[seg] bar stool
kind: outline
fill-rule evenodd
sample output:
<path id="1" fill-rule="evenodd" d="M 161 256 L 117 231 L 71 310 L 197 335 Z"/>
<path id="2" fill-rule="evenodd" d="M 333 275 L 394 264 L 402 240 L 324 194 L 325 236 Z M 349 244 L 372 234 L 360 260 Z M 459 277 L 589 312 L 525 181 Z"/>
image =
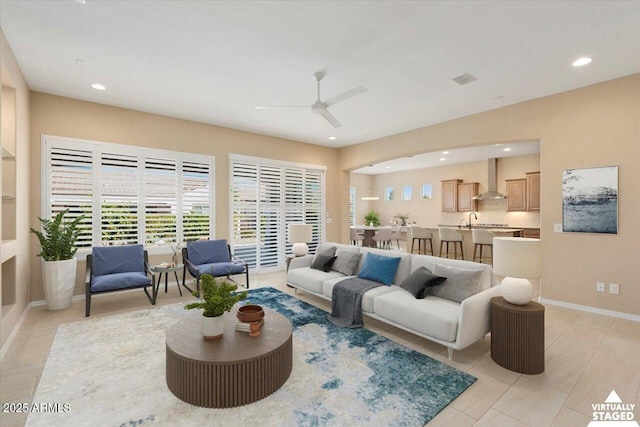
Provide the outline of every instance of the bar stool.
<path id="1" fill-rule="evenodd" d="M 433 237 L 432 233 L 421 227 L 417 226 L 412 226 L 411 229 L 412 240 L 411 249 L 411 253 L 415 252 L 414 251 L 414 244 L 417 239 L 418 241 L 418 253 L 420 254 L 422 253 L 426 254 L 427 244 L 427 240 L 429 240 L 431 253 L 432 257 L 434 254 L 432 238 Z M 422 247 L 423 242 L 424 244 L 424 253 Z"/>
<path id="2" fill-rule="evenodd" d="M 474 249 L 473 260 L 475 263 L 478 258 L 478 262 L 482 263 L 483 258 L 487 258 L 491 260 L 491 266 L 493 262 L 493 238 L 497 236 L 494 233 L 488 230 L 478 229 L 473 229 L 472 232 L 472 238 L 474 245 Z M 483 257 L 483 246 L 488 246 L 491 251 L 491 257 Z M 477 255 L 478 251 L 480 253 Z"/>
<path id="3" fill-rule="evenodd" d="M 454 249 L 454 259 L 457 259 L 458 254 L 457 251 L 458 243 L 460 247 L 461 260 L 462 259 L 464 260 L 463 246 L 462 244 L 463 236 L 452 228 L 441 227 L 439 230 L 440 248 L 440 252 L 439 256 L 442 257 L 442 252 L 444 243 L 446 243 L 446 257 L 449 258 L 449 243 L 453 243 Z"/>

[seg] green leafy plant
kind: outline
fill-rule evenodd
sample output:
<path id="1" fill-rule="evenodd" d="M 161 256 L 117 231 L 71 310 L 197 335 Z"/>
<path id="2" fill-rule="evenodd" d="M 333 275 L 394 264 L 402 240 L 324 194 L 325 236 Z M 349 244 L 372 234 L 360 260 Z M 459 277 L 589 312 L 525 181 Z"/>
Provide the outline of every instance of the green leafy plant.
<path id="1" fill-rule="evenodd" d="M 75 244 L 79 234 L 78 225 L 86 216 L 81 215 L 70 221 L 65 221 L 64 216 L 69 212 L 69 208 L 63 211 L 58 213 L 53 220 L 45 219 L 39 217 L 42 227 L 43 232 L 30 228 L 30 231 L 36 235 L 40 242 L 41 247 L 41 251 L 37 256 L 41 257 L 46 261 L 59 261 L 72 259 L 77 251 Z"/>
<path id="2" fill-rule="evenodd" d="M 394 219 L 396 219 L 400 220 L 402 225 L 405 226 L 409 217 L 409 213 L 397 213 L 394 217 Z"/>
<path id="3" fill-rule="evenodd" d="M 195 302 L 185 305 L 185 309 L 189 310 L 194 309 L 200 309 L 204 310 L 203 315 L 206 317 L 215 317 L 220 316 L 226 312 L 230 311 L 235 304 L 247 297 L 248 292 L 234 292 L 238 289 L 237 285 L 225 281 L 218 283 L 210 274 L 203 274 L 201 278 L 202 292 L 202 297 L 200 301 Z M 199 293 L 195 292 L 192 294 L 197 297 Z"/>
<path id="4" fill-rule="evenodd" d="M 370 210 L 364 218 L 365 220 L 365 225 L 370 225 L 372 222 L 374 226 L 378 226 L 380 225 L 379 214 L 374 210 Z"/>

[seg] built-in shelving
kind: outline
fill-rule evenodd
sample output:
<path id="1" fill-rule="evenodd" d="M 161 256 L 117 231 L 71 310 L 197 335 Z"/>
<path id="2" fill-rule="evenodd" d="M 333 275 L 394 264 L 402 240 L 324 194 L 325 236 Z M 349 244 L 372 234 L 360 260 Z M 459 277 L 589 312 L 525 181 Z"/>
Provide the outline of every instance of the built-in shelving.
<path id="1" fill-rule="evenodd" d="M 14 155 L 4 148 L 2 148 L 2 158 L 6 160 L 13 160 L 15 159 L 15 155 Z"/>
<path id="2" fill-rule="evenodd" d="M 16 255 L 17 247 L 17 240 L 2 240 L 1 253 L 1 262 L 3 263 Z"/>

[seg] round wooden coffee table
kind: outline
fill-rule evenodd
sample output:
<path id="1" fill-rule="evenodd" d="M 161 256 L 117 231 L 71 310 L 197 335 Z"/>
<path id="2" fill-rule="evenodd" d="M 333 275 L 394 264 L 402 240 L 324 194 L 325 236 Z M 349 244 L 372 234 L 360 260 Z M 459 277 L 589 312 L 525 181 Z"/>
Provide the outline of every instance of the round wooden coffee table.
<path id="1" fill-rule="evenodd" d="M 288 319 L 275 311 L 265 308 L 265 321 L 259 336 L 251 337 L 247 332 L 235 331 L 236 307 L 231 312 L 226 314 L 226 328 L 222 339 L 210 341 L 203 339 L 200 332 L 201 312 L 194 312 L 187 318 L 168 328 L 166 332 L 166 379 L 168 387 L 175 396 L 186 402 L 197 406 L 215 408 L 224 408 L 240 406 L 260 400 L 273 393 L 285 383 L 292 371 L 292 327 Z"/>

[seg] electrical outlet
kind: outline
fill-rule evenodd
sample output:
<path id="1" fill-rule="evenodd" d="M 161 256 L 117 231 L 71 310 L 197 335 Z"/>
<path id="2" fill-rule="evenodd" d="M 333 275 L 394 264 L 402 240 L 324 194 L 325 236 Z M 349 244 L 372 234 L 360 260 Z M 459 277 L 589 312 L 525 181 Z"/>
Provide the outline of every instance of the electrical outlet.
<path id="1" fill-rule="evenodd" d="M 619 284 L 614 283 L 610 283 L 610 294 L 619 294 L 620 292 L 619 288 Z"/>
<path id="2" fill-rule="evenodd" d="M 605 283 L 603 282 L 596 282 L 596 291 L 600 293 L 604 293 L 605 291 Z"/>
<path id="3" fill-rule="evenodd" d="M 554 232 L 557 233 L 561 233 L 562 231 L 562 224 L 560 223 L 554 223 Z"/>

